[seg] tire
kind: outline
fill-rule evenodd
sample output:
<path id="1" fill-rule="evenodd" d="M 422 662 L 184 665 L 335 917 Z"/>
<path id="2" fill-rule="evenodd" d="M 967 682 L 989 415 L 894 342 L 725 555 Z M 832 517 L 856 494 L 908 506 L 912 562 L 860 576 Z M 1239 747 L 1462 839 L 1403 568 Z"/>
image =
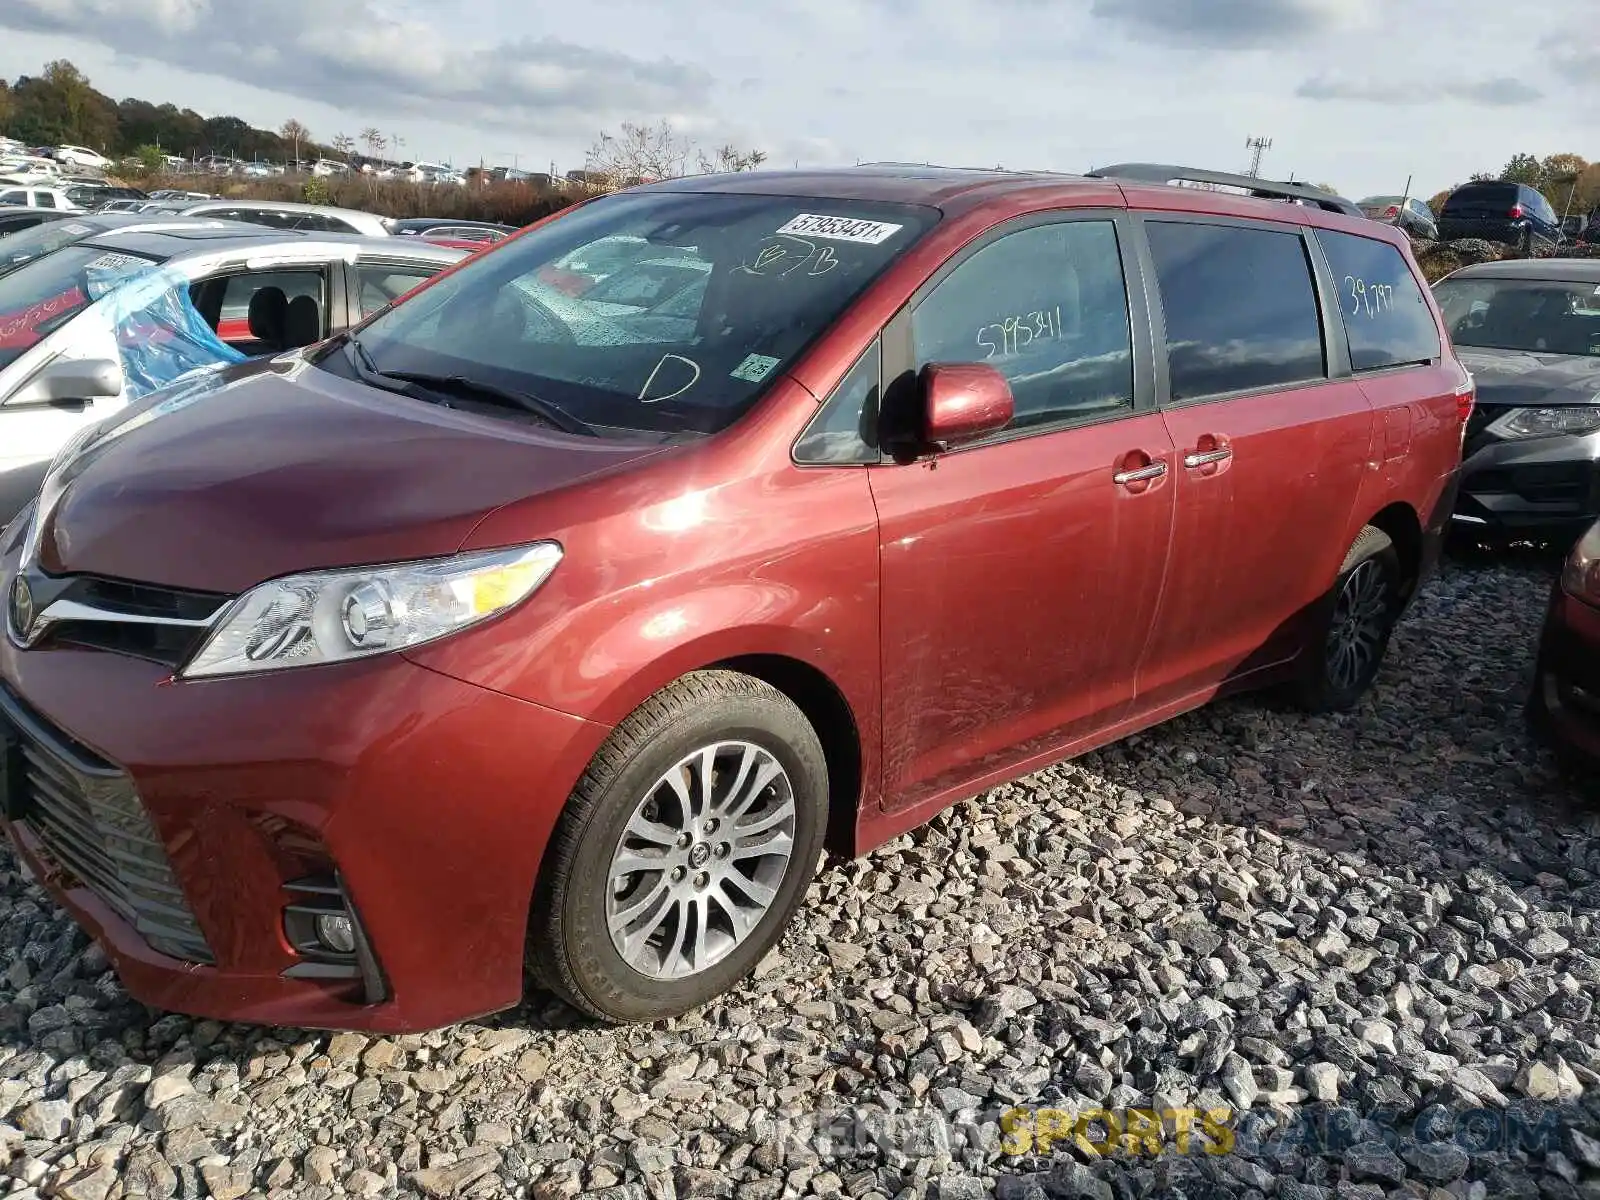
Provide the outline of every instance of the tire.
<path id="1" fill-rule="evenodd" d="M 567 802 L 542 864 L 530 920 L 528 965 L 534 978 L 592 1017 L 615 1023 L 656 1021 L 695 1008 L 730 988 L 747 974 L 779 938 L 798 907 L 817 866 L 827 825 L 828 771 L 816 732 L 795 704 L 771 685 L 732 671 L 704 671 L 686 676 L 654 695 L 617 727 L 595 756 Z M 698 790 L 708 746 L 713 750 L 710 801 Z M 784 834 L 790 842 L 786 861 L 780 852 Z M 697 809 L 685 807 L 685 791 Z"/>
<path id="2" fill-rule="evenodd" d="M 1401 573 L 1398 555 L 1389 536 L 1377 527 L 1364 526 L 1344 559 L 1333 586 L 1318 605 L 1294 692 L 1297 703 L 1310 713 L 1344 712 L 1357 704 L 1373 684 L 1381 668 L 1394 626 L 1401 611 Z"/>

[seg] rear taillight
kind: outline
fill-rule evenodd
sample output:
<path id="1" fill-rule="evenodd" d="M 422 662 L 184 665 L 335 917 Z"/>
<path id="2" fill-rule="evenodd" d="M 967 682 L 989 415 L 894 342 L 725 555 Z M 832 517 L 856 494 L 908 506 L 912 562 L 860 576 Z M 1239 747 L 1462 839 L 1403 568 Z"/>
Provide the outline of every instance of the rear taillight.
<path id="1" fill-rule="evenodd" d="M 1399 206 L 1391 205 L 1385 210 L 1385 218 L 1393 218 L 1398 216 L 1399 212 Z"/>
<path id="2" fill-rule="evenodd" d="M 1463 381 L 1459 383 L 1454 392 L 1457 408 L 1458 419 L 1464 430 L 1473 413 L 1475 405 L 1475 381 L 1470 372 L 1463 371 Z"/>
<path id="3" fill-rule="evenodd" d="M 1515 220 L 1523 218 L 1525 214 L 1523 207 L 1519 204 L 1515 204 L 1510 210 L 1508 215 L 1511 219 Z"/>

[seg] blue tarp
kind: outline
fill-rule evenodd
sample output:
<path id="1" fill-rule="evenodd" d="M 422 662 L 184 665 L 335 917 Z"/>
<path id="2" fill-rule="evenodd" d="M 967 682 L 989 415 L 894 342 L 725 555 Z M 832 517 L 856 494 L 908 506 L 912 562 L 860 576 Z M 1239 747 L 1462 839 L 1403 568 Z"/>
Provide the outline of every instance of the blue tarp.
<path id="1" fill-rule="evenodd" d="M 86 267 L 86 284 L 101 319 L 111 327 L 125 374 L 128 401 L 135 400 L 194 372 L 244 361 L 247 356 L 220 340 L 190 300 L 189 281 L 178 269 L 149 266 L 145 260 L 110 254 Z"/>

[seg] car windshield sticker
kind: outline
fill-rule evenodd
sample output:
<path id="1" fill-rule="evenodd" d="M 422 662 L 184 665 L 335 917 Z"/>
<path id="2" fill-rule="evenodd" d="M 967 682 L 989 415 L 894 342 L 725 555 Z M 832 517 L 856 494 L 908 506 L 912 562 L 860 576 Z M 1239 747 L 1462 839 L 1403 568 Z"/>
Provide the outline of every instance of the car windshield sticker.
<path id="1" fill-rule="evenodd" d="M 780 358 L 751 353 L 731 372 L 731 377 L 751 382 L 761 382 L 780 361 Z"/>
<path id="2" fill-rule="evenodd" d="M 139 266 L 150 265 L 150 260 L 137 256 L 108 252 L 86 264 L 86 269 L 98 269 L 113 270 Z"/>
<path id="3" fill-rule="evenodd" d="M 882 244 L 905 227 L 900 224 L 817 214 L 801 213 L 777 230 L 777 234 L 786 234 L 873 245 Z"/>
<path id="4" fill-rule="evenodd" d="M 119 287 L 129 279 L 155 266 L 150 260 L 140 257 L 110 253 L 102 256 L 86 265 L 84 269 L 86 291 L 91 300 L 97 300 Z"/>

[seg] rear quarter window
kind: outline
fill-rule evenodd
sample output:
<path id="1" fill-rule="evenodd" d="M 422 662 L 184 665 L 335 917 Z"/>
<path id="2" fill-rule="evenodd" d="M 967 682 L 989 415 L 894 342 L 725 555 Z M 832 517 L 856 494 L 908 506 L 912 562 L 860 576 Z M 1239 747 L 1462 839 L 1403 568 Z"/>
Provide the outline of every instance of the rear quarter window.
<path id="1" fill-rule="evenodd" d="M 1193 222 L 1148 221 L 1146 228 L 1164 310 L 1171 400 L 1181 401 L 1271 387 L 1311 382 L 1325 378 L 1325 358 L 1319 306 L 1303 241 L 1297 233 L 1254 227 Z"/>
<path id="2" fill-rule="evenodd" d="M 1435 360 L 1442 350 L 1437 327 L 1415 278 L 1398 249 L 1384 241 L 1317 228 L 1315 234 L 1338 286 L 1341 316 L 1347 336 L 1353 368 L 1359 372 Z"/>

